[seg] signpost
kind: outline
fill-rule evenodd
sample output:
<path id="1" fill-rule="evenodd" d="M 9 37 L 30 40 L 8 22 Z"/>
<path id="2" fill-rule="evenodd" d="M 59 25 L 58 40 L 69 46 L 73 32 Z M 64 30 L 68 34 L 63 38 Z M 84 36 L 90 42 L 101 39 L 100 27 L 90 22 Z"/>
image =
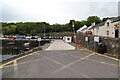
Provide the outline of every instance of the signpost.
<path id="1" fill-rule="evenodd" d="M 85 37 L 85 40 L 87 44 L 87 48 L 88 46 L 88 37 Z"/>
<path id="2" fill-rule="evenodd" d="M 119 27 L 114 27 L 114 29 L 119 29 Z"/>
<path id="3" fill-rule="evenodd" d="M 94 39 L 94 51 L 96 51 L 95 46 L 96 48 L 96 43 L 99 43 L 99 37 L 95 36 Z"/>
<path id="4" fill-rule="evenodd" d="M 88 42 L 88 37 L 85 37 L 85 41 Z"/>
<path id="5" fill-rule="evenodd" d="M 38 38 L 39 43 L 39 47 L 40 45 L 41 38 Z"/>
<path id="6" fill-rule="evenodd" d="M 99 42 L 99 37 L 94 36 L 96 37 L 94 37 L 94 42 Z"/>

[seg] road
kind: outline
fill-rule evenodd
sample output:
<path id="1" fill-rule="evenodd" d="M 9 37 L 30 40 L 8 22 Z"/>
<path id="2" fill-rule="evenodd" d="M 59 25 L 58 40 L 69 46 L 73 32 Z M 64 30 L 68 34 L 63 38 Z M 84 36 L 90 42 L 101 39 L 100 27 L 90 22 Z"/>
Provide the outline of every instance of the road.
<path id="1" fill-rule="evenodd" d="M 46 51 L 55 50 L 75 50 L 75 47 L 70 45 L 70 44 L 63 42 L 65 41 L 60 40 L 56 40 L 53 42 L 52 43 L 46 50 L 45 48 Z"/>
<path id="2" fill-rule="evenodd" d="M 83 48 L 79 48 L 78 50 L 72 50 L 72 47 L 71 50 L 49 50 L 48 49 L 50 49 L 50 45 L 46 50 L 40 51 L 30 54 L 29 55 L 18 60 L 13 63 L 9 64 L 10 65 L 5 66 L 1 69 L 3 73 L 2 72 L 2 77 L 5 78 L 118 78 L 118 62 L 117 60 L 110 57 L 105 56 L 91 51 L 89 51 Z"/>

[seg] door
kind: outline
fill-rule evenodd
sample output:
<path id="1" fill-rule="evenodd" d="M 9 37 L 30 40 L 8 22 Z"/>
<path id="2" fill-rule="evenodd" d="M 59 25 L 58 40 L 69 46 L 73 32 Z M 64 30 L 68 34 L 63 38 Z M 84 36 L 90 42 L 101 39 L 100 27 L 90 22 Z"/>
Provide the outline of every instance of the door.
<path id="1" fill-rule="evenodd" d="M 119 29 L 116 29 L 115 32 L 115 38 L 118 38 L 119 36 Z"/>

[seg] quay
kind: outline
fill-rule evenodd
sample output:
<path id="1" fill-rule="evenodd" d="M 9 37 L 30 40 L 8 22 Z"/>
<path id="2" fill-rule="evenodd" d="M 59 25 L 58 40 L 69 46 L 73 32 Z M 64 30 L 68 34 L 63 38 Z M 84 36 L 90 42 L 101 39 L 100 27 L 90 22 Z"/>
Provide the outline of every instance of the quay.
<path id="1" fill-rule="evenodd" d="M 0 69 L 2 71 L 1 76 L 2 74 L 2 78 L 118 78 L 119 74 L 118 75 L 120 66 L 119 64 L 118 66 L 119 60 L 100 54 L 90 51 L 84 48 L 80 47 L 76 50 L 75 51 L 75 47 L 70 44 L 67 43 L 62 40 L 54 40 L 49 44 L 45 45 L 44 49 L 31 53 L 7 62 L 8 63 L 1 64 Z"/>

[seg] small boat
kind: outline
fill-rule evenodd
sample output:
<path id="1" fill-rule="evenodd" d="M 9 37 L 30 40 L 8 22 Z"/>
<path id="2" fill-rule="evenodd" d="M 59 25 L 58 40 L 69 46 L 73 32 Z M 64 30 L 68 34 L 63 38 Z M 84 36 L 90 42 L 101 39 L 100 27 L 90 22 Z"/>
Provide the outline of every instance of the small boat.
<path id="1" fill-rule="evenodd" d="M 24 43 L 24 46 L 29 46 L 30 45 L 29 41 L 28 43 Z"/>
<path id="2" fill-rule="evenodd" d="M 16 43 L 12 42 L 7 43 L 10 45 L 14 45 Z"/>

